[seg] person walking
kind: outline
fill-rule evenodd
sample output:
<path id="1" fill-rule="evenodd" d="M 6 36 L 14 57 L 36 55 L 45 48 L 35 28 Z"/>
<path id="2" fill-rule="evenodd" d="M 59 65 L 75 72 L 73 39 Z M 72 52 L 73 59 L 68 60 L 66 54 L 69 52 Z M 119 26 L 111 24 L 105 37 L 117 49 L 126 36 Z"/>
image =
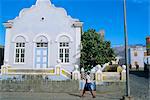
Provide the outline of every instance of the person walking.
<path id="1" fill-rule="evenodd" d="M 86 79 L 86 81 L 83 92 L 82 91 L 82 96 L 80 97 L 83 97 L 86 91 L 90 91 L 90 93 L 91 93 L 93 98 L 95 98 L 96 97 L 94 93 L 93 92 L 92 87 L 92 83 L 90 75 L 90 72 L 87 72 Z"/>

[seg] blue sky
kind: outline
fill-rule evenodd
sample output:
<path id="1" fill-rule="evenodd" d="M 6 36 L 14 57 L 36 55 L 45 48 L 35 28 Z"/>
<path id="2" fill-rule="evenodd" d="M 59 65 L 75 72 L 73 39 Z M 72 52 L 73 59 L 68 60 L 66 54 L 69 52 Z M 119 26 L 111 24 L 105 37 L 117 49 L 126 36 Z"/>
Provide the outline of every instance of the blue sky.
<path id="1" fill-rule="evenodd" d="M 124 45 L 124 37 L 123 16 L 123 0 L 51 0 L 53 4 L 57 7 L 62 7 L 66 9 L 68 14 L 74 18 L 78 18 L 80 20 L 84 22 L 84 31 L 85 31 L 91 28 L 96 30 L 97 31 L 101 30 L 99 29 L 104 29 L 105 31 L 105 38 L 106 40 L 110 40 L 112 44 L 112 46 L 123 45 Z M 150 3 L 149 0 L 127 0 L 127 20 L 128 36 L 129 44 L 144 44 L 145 46 L 145 37 L 149 35 L 150 35 L 150 15 L 149 11 L 150 7 Z M 36 0 L 0 0 L 0 44 L 4 46 L 5 36 L 5 30 L 2 24 L 2 23 L 14 18 L 19 15 L 20 10 L 24 8 L 28 8 L 35 4 Z"/>

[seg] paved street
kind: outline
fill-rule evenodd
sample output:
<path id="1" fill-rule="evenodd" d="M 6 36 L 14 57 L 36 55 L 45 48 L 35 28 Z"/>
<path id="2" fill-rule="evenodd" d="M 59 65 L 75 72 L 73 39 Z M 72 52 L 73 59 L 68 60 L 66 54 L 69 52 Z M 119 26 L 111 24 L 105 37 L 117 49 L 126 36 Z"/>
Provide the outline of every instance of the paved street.
<path id="1" fill-rule="evenodd" d="M 138 72 L 139 71 L 131 71 L 130 74 L 130 81 L 131 91 L 131 95 L 134 96 L 135 100 L 149 100 L 149 95 L 150 97 L 149 93 L 150 93 L 149 87 L 150 87 L 149 81 L 150 83 L 148 72 L 147 73 L 142 71 Z"/>
<path id="2" fill-rule="evenodd" d="M 3 93 L 0 93 L 1 95 L 0 100 L 93 100 L 92 96 L 90 95 L 92 94 L 86 93 L 84 97 L 81 98 L 79 94 L 80 93 L 69 93 L 71 94 L 67 93 L 22 93 L 24 92 L 19 93 L 13 92 L 14 93 L 10 92 L 9 93 L 7 92 Z M 97 94 L 96 98 L 93 99 L 96 100 L 118 100 L 121 98 L 117 96 L 119 95 L 119 93 L 111 94 L 105 94 L 101 93 L 103 94 Z"/>

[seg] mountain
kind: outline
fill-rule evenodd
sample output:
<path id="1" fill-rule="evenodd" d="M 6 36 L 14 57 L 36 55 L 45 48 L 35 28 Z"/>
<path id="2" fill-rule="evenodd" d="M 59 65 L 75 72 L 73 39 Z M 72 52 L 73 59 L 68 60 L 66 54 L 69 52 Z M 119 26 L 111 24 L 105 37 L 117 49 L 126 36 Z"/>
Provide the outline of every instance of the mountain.
<path id="1" fill-rule="evenodd" d="M 125 47 L 123 46 L 116 46 L 118 47 L 113 47 L 113 49 L 116 55 L 120 57 L 123 57 L 124 59 L 125 55 L 125 52 L 124 51 Z"/>

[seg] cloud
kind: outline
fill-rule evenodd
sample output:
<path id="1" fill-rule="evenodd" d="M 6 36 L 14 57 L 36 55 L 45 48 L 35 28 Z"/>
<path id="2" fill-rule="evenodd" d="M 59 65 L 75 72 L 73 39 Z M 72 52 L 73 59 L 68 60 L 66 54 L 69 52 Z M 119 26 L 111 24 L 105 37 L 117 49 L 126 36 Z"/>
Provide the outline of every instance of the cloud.
<path id="1" fill-rule="evenodd" d="M 133 0 L 134 3 L 138 3 L 141 4 L 142 3 L 150 1 L 148 0 Z M 129 0 L 129 1 L 130 1 L 131 0 Z"/>

